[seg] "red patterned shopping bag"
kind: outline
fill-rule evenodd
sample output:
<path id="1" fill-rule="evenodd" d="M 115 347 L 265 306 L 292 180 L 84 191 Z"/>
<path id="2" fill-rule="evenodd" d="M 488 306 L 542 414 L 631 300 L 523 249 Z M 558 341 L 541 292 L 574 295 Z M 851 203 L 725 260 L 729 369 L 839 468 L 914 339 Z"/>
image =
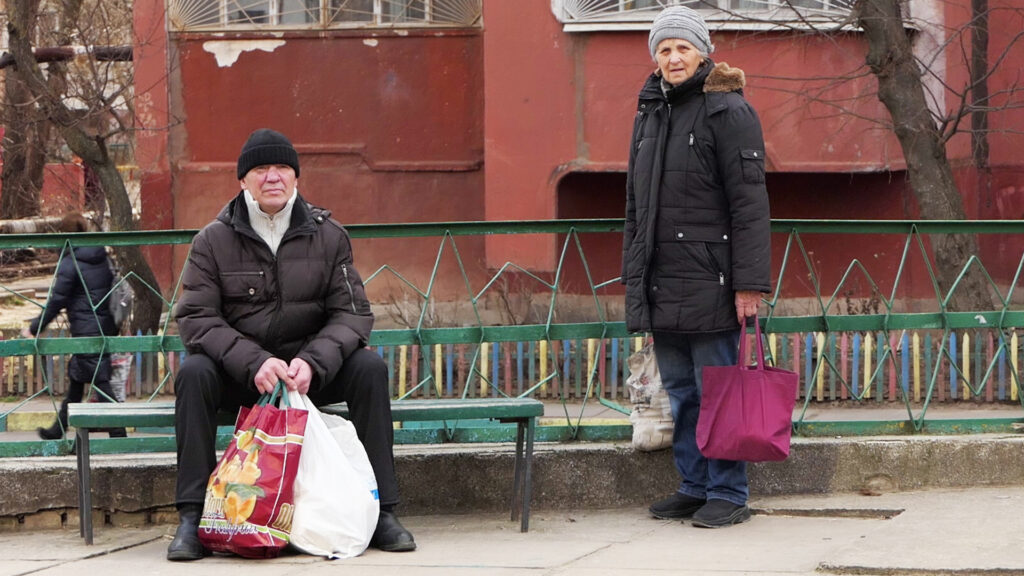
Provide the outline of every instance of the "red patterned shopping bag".
<path id="1" fill-rule="evenodd" d="M 227 552 L 250 558 L 275 558 L 288 543 L 294 509 L 293 486 L 301 452 L 308 411 L 288 406 L 283 385 L 279 384 L 273 395 L 264 395 L 258 404 L 250 408 L 241 407 L 234 436 L 210 477 L 198 536 L 205 547 L 214 551 Z M 274 405 L 279 395 L 283 400 L 280 408 Z"/>

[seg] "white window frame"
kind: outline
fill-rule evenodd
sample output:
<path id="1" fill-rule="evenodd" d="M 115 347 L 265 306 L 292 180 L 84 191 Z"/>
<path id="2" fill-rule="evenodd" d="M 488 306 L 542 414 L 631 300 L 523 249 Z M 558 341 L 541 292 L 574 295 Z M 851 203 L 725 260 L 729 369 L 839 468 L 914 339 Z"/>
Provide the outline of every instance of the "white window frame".
<path id="1" fill-rule="evenodd" d="M 482 0 L 478 9 L 475 21 L 470 24 L 434 20 L 435 4 L 442 4 L 447 0 L 422 0 L 423 20 L 385 22 L 387 0 L 372 0 L 373 18 L 369 20 L 351 21 L 329 21 L 331 14 L 330 0 L 319 0 L 318 21 L 305 23 L 281 23 L 281 7 L 284 0 L 265 0 L 269 11 L 267 23 L 233 22 L 229 21 L 229 13 L 238 6 L 232 6 L 234 0 L 211 0 L 217 3 L 218 17 L 216 23 L 192 26 L 178 24 L 173 17 L 168 17 L 168 25 L 171 30 L 181 32 L 211 32 L 265 30 L 355 29 L 375 29 L 440 28 L 455 29 L 478 28 L 482 27 Z M 173 15 L 177 8 L 188 4 L 189 0 L 167 0 L 168 14 Z"/>
<path id="2" fill-rule="evenodd" d="M 710 30 L 752 30 L 809 29 L 817 26 L 849 29 L 850 25 L 838 26 L 848 12 L 842 9 L 831 12 L 813 10 L 799 14 L 782 0 L 764 0 L 775 2 L 776 6 L 772 8 L 749 10 L 728 10 L 729 0 L 702 0 L 709 6 L 696 9 L 704 16 Z M 623 9 L 619 12 L 596 15 L 588 18 L 577 19 L 568 13 L 567 6 L 571 0 L 551 0 L 551 9 L 554 15 L 562 24 L 564 32 L 577 32 L 649 30 L 654 17 L 661 11 L 661 7 L 637 9 Z M 665 4 L 677 4 L 682 0 L 660 0 Z M 820 0 L 824 5 L 837 0 Z M 619 0 L 620 6 L 624 6 L 626 0 Z"/>

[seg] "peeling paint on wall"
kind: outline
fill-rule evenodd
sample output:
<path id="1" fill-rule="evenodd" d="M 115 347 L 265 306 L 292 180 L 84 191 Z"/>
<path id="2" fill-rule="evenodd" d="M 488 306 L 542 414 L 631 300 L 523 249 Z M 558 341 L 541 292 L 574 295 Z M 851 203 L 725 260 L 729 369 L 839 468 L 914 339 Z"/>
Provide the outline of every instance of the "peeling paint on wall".
<path id="1" fill-rule="evenodd" d="M 373 38 L 369 39 L 365 39 L 363 40 L 363 44 L 370 47 L 375 47 L 379 44 L 377 39 L 371 39 Z"/>
<path id="2" fill-rule="evenodd" d="M 203 43 L 203 49 L 215 56 L 219 67 L 230 67 L 235 63 L 241 53 L 250 51 L 259 50 L 267 52 L 271 52 L 287 43 L 283 40 L 228 40 L 226 41 L 208 41 Z"/>

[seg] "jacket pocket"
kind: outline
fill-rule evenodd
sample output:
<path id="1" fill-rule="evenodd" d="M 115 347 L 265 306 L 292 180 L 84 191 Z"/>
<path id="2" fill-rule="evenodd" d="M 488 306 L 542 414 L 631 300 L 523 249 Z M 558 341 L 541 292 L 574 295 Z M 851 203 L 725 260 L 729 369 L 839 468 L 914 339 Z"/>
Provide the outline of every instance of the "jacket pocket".
<path id="1" fill-rule="evenodd" d="M 224 272 L 220 274 L 222 297 L 226 300 L 235 300 L 258 301 L 262 299 L 266 289 L 265 271 L 241 271 L 239 272 Z"/>
<path id="2" fill-rule="evenodd" d="M 730 232 L 728 228 L 718 226 L 686 225 L 674 226 L 674 238 L 685 247 L 682 257 L 692 259 L 707 276 L 701 275 L 701 277 L 725 283 L 731 267 L 731 255 Z"/>
<path id="3" fill-rule="evenodd" d="M 764 151 L 749 149 L 740 150 L 742 174 L 744 182 L 750 184 L 765 183 L 765 174 Z"/>

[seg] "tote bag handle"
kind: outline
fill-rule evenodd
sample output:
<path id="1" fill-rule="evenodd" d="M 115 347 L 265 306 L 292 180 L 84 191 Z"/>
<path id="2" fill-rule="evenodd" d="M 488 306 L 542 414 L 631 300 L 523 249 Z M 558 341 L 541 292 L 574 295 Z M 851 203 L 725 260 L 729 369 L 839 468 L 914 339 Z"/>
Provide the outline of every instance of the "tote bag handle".
<path id="1" fill-rule="evenodd" d="M 757 362 L 756 369 L 761 370 L 765 370 L 765 365 L 763 341 L 762 332 L 761 332 L 758 318 L 754 316 L 755 335 L 757 343 Z M 744 365 L 746 361 L 747 357 L 746 340 L 747 342 L 747 317 L 744 318 L 740 335 L 739 350 L 737 365 L 742 368 L 746 368 Z"/>

